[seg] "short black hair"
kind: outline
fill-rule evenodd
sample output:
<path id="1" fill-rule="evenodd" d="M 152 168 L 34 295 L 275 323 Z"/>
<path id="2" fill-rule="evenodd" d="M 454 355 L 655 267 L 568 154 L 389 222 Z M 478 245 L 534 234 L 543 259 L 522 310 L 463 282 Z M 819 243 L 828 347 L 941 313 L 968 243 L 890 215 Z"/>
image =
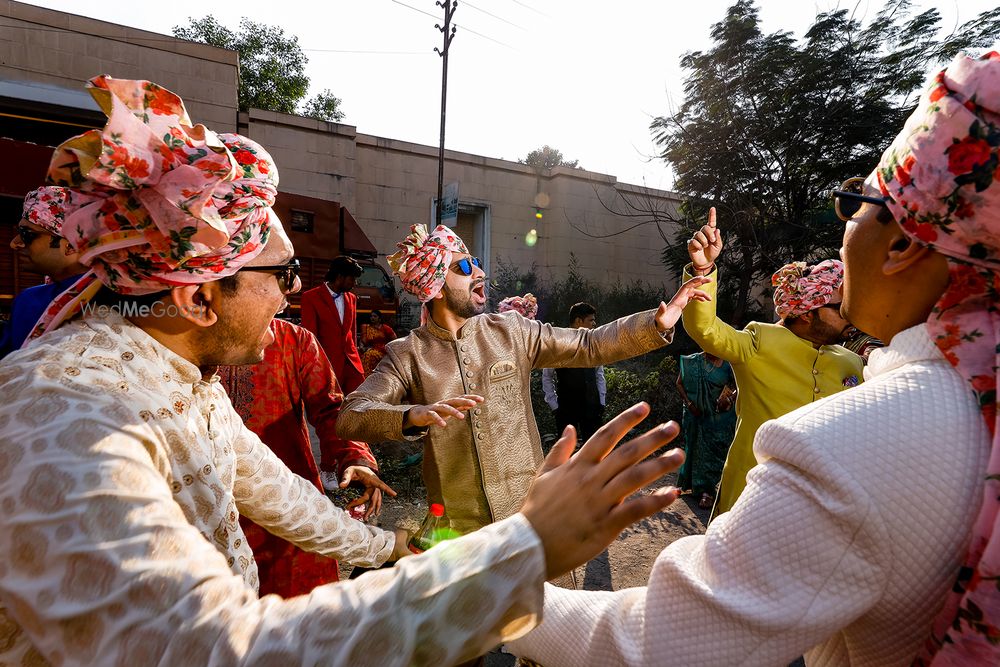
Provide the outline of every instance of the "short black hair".
<path id="1" fill-rule="evenodd" d="M 362 275 L 363 269 L 357 261 L 348 256 L 341 255 L 334 258 L 323 280 L 332 281 L 341 276 L 348 276 L 356 278 Z"/>
<path id="2" fill-rule="evenodd" d="M 598 310 L 592 305 L 585 302 L 579 302 L 570 307 L 569 313 L 569 322 L 571 323 L 577 319 L 582 320 L 591 315 L 596 315 Z"/>

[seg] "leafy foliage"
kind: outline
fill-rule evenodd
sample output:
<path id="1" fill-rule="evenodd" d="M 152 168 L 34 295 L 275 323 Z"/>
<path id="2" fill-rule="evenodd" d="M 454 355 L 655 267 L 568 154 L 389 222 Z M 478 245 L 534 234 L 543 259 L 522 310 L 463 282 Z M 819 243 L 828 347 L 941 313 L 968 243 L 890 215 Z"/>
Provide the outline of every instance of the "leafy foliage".
<path id="1" fill-rule="evenodd" d="M 327 89 L 308 100 L 304 106 L 302 115 L 309 117 L 331 122 L 341 122 L 346 116 L 345 112 L 341 109 L 342 100 L 334 95 L 329 89 Z"/>
<path id="2" fill-rule="evenodd" d="M 528 165 L 539 171 L 545 171 L 559 166 L 571 168 L 581 168 L 578 160 L 566 160 L 561 151 L 544 144 L 544 147 L 531 151 L 525 158 L 517 160 L 519 163 Z"/>
<path id="3" fill-rule="evenodd" d="M 938 39 L 940 15 L 934 8 L 913 16 L 911 0 L 890 0 L 866 26 L 845 8 L 821 13 L 800 42 L 787 32 L 762 33 L 757 5 L 753 0 L 738 0 L 711 30 L 712 48 L 686 54 L 680 62 L 687 71 L 684 102 L 676 112 L 653 119 L 652 136 L 677 175 L 675 189 L 686 197 L 682 227 L 663 251 L 663 262 L 676 273 L 687 261 L 686 241 L 704 219 L 709 205 L 716 205 L 727 246 L 720 261 L 721 296 L 730 300 L 732 320 L 745 320 L 754 288 L 786 261 L 820 259 L 835 256 L 843 230 L 831 210 L 828 192 L 848 177 L 868 174 L 913 107 L 930 66 L 938 66 L 958 52 L 989 46 L 1000 34 L 1000 9 L 985 12 L 950 35 Z"/>
<path id="4" fill-rule="evenodd" d="M 307 94 L 309 83 L 305 70 L 307 59 L 294 35 L 286 36 L 282 28 L 255 22 L 245 17 L 241 19 L 239 31 L 234 31 L 221 24 L 214 16 L 209 15 L 199 19 L 191 18 L 189 26 L 174 26 L 173 33 L 175 37 L 237 51 L 239 55 L 239 109 L 244 110 L 253 108 L 294 114 L 299 103 Z"/>

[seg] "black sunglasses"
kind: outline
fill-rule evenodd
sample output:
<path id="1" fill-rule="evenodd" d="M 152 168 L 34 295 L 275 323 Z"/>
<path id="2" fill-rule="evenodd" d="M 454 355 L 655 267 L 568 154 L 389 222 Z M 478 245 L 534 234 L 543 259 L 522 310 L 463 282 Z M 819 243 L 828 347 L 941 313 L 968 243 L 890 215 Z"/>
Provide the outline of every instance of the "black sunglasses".
<path id="1" fill-rule="evenodd" d="M 239 271 L 270 272 L 277 276 L 279 287 L 285 295 L 297 291 L 297 287 L 301 284 L 299 281 L 300 263 L 298 259 L 292 259 L 286 264 L 281 265 L 249 266 L 240 268 Z"/>
<path id="2" fill-rule="evenodd" d="M 856 214 L 864 203 L 886 206 L 887 199 L 883 197 L 872 197 L 861 194 L 864 181 L 864 177 L 854 177 L 844 181 L 840 188 L 832 191 L 835 212 L 840 221 L 849 222 Z"/>
<path id="3" fill-rule="evenodd" d="M 26 247 L 32 244 L 34 240 L 43 235 L 48 234 L 48 232 L 34 230 L 24 225 L 19 224 L 16 228 L 17 233 Z"/>
<path id="4" fill-rule="evenodd" d="M 478 268 L 482 268 L 481 260 L 477 257 L 471 257 L 469 258 L 464 258 L 452 265 L 453 269 L 456 266 L 463 275 L 468 276 L 473 273 L 473 267 Z"/>

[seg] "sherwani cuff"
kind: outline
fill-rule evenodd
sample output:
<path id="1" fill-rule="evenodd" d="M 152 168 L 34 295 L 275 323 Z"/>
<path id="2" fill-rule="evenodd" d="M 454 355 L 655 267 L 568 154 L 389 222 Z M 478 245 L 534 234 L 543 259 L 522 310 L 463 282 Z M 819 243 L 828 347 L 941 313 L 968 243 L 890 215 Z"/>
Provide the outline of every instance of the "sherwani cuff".
<path id="1" fill-rule="evenodd" d="M 637 339 L 643 349 L 649 351 L 661 348 L 672 342 L 674 330 L 673 326 L 663 332 L 659 331 L 655 320 L 656 310 L 648 310 L 639 314 L 636 330 Z"/>

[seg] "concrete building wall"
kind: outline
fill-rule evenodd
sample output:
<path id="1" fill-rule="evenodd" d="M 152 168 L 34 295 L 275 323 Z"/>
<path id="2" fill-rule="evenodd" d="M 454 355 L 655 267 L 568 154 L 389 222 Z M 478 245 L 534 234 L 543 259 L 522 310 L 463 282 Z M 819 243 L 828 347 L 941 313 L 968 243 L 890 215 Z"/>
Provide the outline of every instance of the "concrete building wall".
<path id="1" fill-rule="evenodd" d="M 235 131 L 237 124 L 237 91 L 238 77 L 237 54 L 231 51 L 75 15 L 11 1 L 0 0 L 0 16 L 4 19 L 0 29 L 0 82 L 14 82 L 65 90 L 70 99 L 77 98 L 85 105 L 90 97 L 84 92 L 84 83 L 94 76 L 107 73 L 113 77 L 151 80 L 181 95 L 191 118 L 218 131 Z M 92 102 L 89 108 L 98 109 Z"/>

